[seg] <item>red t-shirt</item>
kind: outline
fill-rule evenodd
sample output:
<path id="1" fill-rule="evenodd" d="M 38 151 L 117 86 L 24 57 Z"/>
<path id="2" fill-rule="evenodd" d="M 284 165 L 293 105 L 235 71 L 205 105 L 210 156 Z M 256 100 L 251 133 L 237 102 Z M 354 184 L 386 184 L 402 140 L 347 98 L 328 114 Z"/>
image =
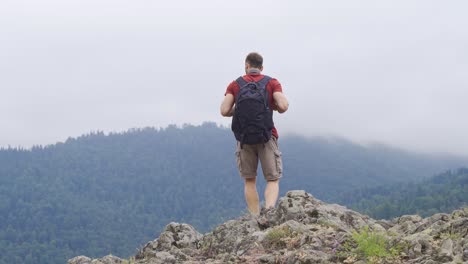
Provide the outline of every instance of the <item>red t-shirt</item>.
<path id="1" fill-rule="evenodd" d="M 269 97 L 269 104 L 274 110 L 275 102 L 274 104 L 273 93 L 276 92 L 282 92 L 282 88 L 280 83 L 279 83 L 277 79 L 272 78 L 267 84 L 266 87 Z M 240 88 L 236 81 L 232 81 L 229 85 L 226 90 L 225 95 L 228 94 L 232 94 L 235 99 L 237 95 L 240 89 Z M 252 73 L 250 74 L 242 76 L 244 80 L 248 82 L 257 82 L 261 80 L 264 76 L 265 75 Z M 275 127 L 273 125 L 272 134 L 272 135 L 278 138 L 278 133 Z"/>

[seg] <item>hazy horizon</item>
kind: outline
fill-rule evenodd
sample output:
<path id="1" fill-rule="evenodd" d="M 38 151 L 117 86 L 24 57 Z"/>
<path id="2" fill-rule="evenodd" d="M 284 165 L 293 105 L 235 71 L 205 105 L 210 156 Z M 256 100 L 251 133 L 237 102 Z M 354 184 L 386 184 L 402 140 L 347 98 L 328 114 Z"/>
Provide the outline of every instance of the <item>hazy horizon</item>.
<path id="1" fill-rule="evenodd" d="M 468 155 L 438 151 L 423 151 L 376 141 L 362 142 L 355 141 L 349 138 L 336 135 L 304 135 L 293 132 L 286 132 L 281 135 L 281 141 L 286 138 L 297 137 L 306 140 L 316 140 L 328 142 L 332 144 L 337 143 L 354 144 L 354 145 L 372 149 L 373 148 L 384 148 L 399 151 L 415 154 L 428 155 L 443 156 L 464 159 L 468 160 Z M 235 140 L 234 136 L 230 129 L 230 125 L 227 125 L 210 121 L 205 121 L 199 124 L 183 123 L 185 124 L 172 124 L 162 127 L 150 126 L 138 127 L 134 127 L 118 131 L 93 130 L 74 136 L 69 136 L 61 140 L 59 140 L 42 144 L 32 144 L 28 146 L 20 145 L 12 145 L 0 146 L 0 150 L 6 150 L 10 148 L 30 151 L 34 147 L 45 147 L 52 146 L 57 144 L 66 143 L 67 140 L 72 139 L 77 139 L 83 136 L 87 136 L 95 134 L 103 134 L 108 137 L 112 134 L 122 134 L 131 133 L 135 131 L 147 129 L 164 130 L 174 125 L 178 129 L 183 129 L 187 126 L 194 126 L 196 127 L 201 126 L 205 123 L 216 125 L 220 129 L 226 129 L 228 135 L 232 135 L 232 139 Z"/>
<path id="2" fill-rule="evenodd" d="M 198 124 L 209 121 L 228 126 L 231 119 L 220 117 L 219 106 L 228 83 L 243 73 L 243 60 L 249 51 L 259 51 L 264 57 L 264 73 L 278 78 L 290 103 L 290 110 L 283 115 L 274 114 L 280 135 L 299 134 L 306 137 L 327 136 L 339 137 L 361 144 L 379 143 L 409 150 L 428 153 L 450 153 L 468 157 L 468 123 L 463 121 L 463 113 L 468 112 L 468 81 L 465 75 L 468 70 L 468 18 L 465 14 L 468 1 L 352 1 L 324 2 L 303 0 L 292 3 L 281 1 L 252 1 L 221 2 L 213 0 L 160 2 L 147 0 L 132 2 L 124 0 L 72 0 L 68 1 L 50 0 L 7 0 L 0 3 L 0 86 L 1 91 L 0 118 L 2 122 L 0 146 L 25 146 L 53 144 L 94 131 L 122 132 L 131 128 L 164 127 L 170 124 Z"/>

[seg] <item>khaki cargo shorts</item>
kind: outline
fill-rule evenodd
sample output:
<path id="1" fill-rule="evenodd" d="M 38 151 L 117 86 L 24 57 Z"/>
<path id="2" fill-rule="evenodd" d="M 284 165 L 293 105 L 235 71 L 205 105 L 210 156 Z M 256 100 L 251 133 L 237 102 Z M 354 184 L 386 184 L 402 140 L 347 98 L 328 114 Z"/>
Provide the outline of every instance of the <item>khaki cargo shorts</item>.
<path id="1" fill-rule="evenodd" d="M 245 179 L 255 178 L 257 175 L 258 161 L 260 161 L 265 180 L 270 181 L 276 180 L 282 177 L 282 160 L 281 153 L 279 150 L 277 140 L 273 135 L 267 143 L 251 145 L 244 144 L 241 149 L 240 142 L 237 142 L 236 155 L 237 166 L 241 177 Z"/>

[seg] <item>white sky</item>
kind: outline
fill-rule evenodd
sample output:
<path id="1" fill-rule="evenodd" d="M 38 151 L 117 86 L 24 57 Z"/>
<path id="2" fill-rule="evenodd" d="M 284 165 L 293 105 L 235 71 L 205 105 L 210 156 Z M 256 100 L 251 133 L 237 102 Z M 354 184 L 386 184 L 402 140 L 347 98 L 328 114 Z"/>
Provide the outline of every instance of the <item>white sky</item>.
<path id="1" fill-rule="evenodd" d="M 468 1 L 344 1 L 230 1 L 208 0 L 195 1 L 117 0 L 1 0 L 0 7 L 0 146 L 30 146 L 34 144 L 50 144 L 93 131 L 124 131 L 129 128 L 150 126 L 163 127 L 169 124 L 200 123 L 211 120 L 228 126 L 230 120 L 219 116 L 219 106 L 228 83 L 243 73 L 243 60 L 249 51 L 259 51 L 264 57 L 264 73 L 279 79 L 290 102 L 290 111 L 283 115 L 275 115 L 279 134 L 297 133 L 309 136 L 341 136 L 360 143 L 379 142 L 420 151 L 443 152 L 468 155 L 468 123 L 465 116 L 468 111 Z"/>

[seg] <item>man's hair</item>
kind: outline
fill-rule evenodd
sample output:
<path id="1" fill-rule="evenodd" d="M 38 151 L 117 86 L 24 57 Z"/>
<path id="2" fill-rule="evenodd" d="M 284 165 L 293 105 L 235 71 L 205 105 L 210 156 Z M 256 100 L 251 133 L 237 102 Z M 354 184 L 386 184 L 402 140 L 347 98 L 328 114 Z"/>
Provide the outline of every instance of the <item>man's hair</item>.
<path id="1" fill-rule="evenodd" d="M 245 62 L 249 64 L 251 67 L 256 68 L 261 68 L 263 63 L 263 58 L 259 53 L 255 52 L 252 52 L 248 54 L 245 60 Z"/>

